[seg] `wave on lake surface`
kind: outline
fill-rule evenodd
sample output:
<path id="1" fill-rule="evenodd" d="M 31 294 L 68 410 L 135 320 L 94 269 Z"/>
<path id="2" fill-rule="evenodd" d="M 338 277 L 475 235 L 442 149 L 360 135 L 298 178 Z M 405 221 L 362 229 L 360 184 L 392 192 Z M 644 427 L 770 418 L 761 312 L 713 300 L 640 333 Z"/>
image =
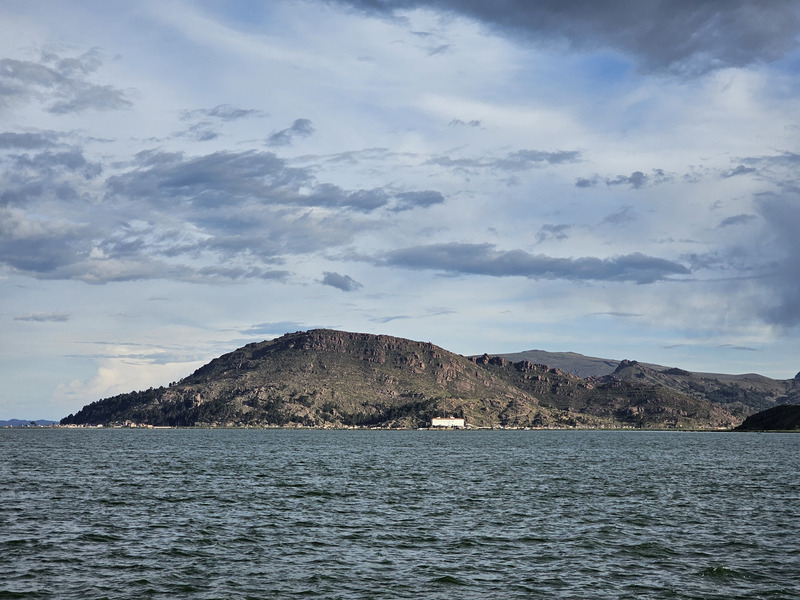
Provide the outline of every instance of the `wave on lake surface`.
<path id="1" fill-rule="evenodd" d="M 31 430 L 0 430 L 0 598 L 384 598 L 469 599 L 512 598 L 754 598 L 793 599 L 800 597 L 800 435 L 707 433 L 551 431 L 509 432 L 217 430 Z"/>

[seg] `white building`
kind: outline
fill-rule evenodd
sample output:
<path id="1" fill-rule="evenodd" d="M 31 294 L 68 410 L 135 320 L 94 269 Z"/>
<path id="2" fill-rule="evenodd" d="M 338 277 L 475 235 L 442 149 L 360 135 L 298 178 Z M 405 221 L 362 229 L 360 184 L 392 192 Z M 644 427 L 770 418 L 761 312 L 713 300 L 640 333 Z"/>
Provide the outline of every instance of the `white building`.
<path id="1" fill-rule="evenodd" d="M 446 427 L 463 428 L 466 426 L 465 419 L 461 418 L 447 418 L 442 417 L 438 418 L 433 418 L 431 422 L 431 427 Z"/>

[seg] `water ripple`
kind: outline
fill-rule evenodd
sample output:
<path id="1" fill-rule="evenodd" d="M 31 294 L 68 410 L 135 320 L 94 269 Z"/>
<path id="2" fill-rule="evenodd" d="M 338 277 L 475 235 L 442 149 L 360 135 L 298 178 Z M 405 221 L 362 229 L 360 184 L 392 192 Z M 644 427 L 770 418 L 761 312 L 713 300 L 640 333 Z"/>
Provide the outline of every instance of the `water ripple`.
<path id="1" fill-rule="evenodd" d="M 619 432 L 435 432 L 228 430 L 1 430 L 0 441 L 0 598 L 82 599 L 87 598 L 425 598 L 429 599 L 552 598 L 797 599 L 800 595 L 800 479 L 796 468 L 800 436 Z"/>

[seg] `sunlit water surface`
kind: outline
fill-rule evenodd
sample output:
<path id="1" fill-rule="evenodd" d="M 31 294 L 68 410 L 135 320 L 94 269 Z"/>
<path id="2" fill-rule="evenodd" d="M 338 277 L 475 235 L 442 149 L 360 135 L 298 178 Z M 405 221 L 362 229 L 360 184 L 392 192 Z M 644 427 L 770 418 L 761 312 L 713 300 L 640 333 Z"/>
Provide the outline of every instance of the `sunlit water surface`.
<path id="1" fill-rule="evenodd" d="M 497 432 L 253 430 L 39 430 L 0 430 L 0 598 L 399 598 L 408 599 L 609 598 L 800 599 L 800 434 L 667 433 L 562 431 Z"/>

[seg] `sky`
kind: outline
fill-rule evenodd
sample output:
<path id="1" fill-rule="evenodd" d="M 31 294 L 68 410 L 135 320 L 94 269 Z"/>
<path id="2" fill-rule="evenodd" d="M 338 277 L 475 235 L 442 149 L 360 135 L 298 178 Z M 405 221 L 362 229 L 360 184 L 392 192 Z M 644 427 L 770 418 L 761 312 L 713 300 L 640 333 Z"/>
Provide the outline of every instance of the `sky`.
<path id="1" fill-rule="evenodd" d="M 0 14 L 0 418 L 59 419 L 102 397 L 176 382 L 213 358 L 243 345 L 317 327 L 407 337 L 467 355 L 538 349 L 648 362 L 705 372 L 761 374 L 785 380 L 800 372 L 800 6 L 793 1 L 691 0 L 505 0 L 499 3 L 450 0 L 93 1 L 3 0 Z"/>

